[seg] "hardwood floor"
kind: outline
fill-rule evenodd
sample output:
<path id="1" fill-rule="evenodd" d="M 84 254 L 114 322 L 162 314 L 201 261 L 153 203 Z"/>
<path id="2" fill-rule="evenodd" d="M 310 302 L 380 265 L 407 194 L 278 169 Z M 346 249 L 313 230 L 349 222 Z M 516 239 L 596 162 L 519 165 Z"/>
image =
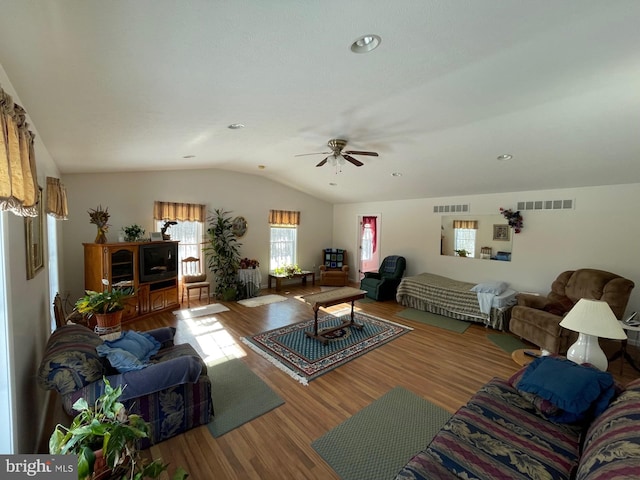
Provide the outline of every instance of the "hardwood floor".
<path id="1" fill-rule="evenodd" d="M 463 335 L 393 316 L 404 308 L 393 301 L 356 304 L 357 308 L 372 315 L 405 324 L 414 330 L 328 373 L 304 386 L 246 347 L 238 338 L 311 318 L 314 312 L 296 296 L 320 291 L 319 286 L 285 286 L 279 294 L 287 296 L 287 301 L 249 309 L 234 302 L 222 302 L 231 310 L 214 315 L 217 321 L 204 331 L 190 331 L 189 321 L 177 321 L 173 314 L 165 313 L 127 324 L 125 328 L 145 330 L 167 325 L 177 327 L 176 343 L 190 342 L 208 362 L 220 355 L 241 357 L 245 363 L 285 400 L 284 405 L 216 439 L 202 426 L 154 446 L 149 453 L 170 463 L 170 473 L 177 465 L 185 468 L 194 480 L 218 479 L 338 479 L 337 475 L 311 447 L 311 442 L 354 414 L 395 386 L 402 386 L 452 412 L 464 404 L 478 388 L 494 376 L 507 378 L 519 368 L 510 357 L 487 339 L 487 334 L 496 332 L 473 323 Z M 623 385 L 639 375 L 626 364 L 623 375 L 619 375 L 620 359 L 610 364 L 610 370 Z M 619 347 L 618 343 L 602 345 L 609 354 Z M 344 309 L 344 304 L 325 309 L 332 312 Z M 262 294 L 277 292 L 265 288 Z"/>

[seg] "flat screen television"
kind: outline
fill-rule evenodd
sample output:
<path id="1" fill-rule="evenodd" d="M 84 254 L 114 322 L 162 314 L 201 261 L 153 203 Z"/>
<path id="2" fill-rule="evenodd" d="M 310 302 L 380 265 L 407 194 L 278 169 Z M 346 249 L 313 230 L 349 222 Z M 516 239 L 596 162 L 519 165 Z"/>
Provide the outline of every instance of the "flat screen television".
<path id="1" fill-rule="evenodd" d="M 176 242 L 164 242 L 162 243 L 153 243 L 140 245 L 139 250 L 140 282 L 144 283 L 158 281 L 173 278 L 177 276 L 178 255 Z"/>

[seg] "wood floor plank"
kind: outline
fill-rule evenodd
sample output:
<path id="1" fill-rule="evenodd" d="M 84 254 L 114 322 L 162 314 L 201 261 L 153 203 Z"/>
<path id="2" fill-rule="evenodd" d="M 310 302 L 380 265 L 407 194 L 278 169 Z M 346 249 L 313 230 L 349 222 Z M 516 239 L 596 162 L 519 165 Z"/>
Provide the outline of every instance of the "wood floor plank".
<path id="1" fill-rule="evenodd" d="M 218 438 L 213 438 L 205 425 L 151 447 L 148 455 L 171 462 L 171 472 L 177 464 L 186 469 L 193 479 L 338 479 L 337 475 L 310 446 L 312 442 L 396 386 L 402 386 L 453 413 L 461 406 L 485 383 L 493 377 L 507 378 L 520 368 L 509 356 L 488 340 L 487 334 L 496 332 L 474 323 L 462 335 L 395 316 L 403 307 L 392 301 L 355 304 L 357 310 L 412 327 L 412 331 L 314 380 L 306 387 L 290 377 L 241 342 L 240 338 L 314 317 L 311 308 L 298 297 L 320 291 L 320 287 L 291 285 L 278 294 L 287 296 L 287 301 L 253 308 L 245 307 L 234 302 L 222 302 L 231 310 L 217 314 L 206 332 L 193 332 L 186 321 L 178 321 L 174 315 L 166 312 L 126 325 L 128 329 L 147 330 L 161 326 L 177 327 L 177 342 L 190 342 L 204 357 L 215 355 L 215 349 L 236 352 L 246 364 L 286 401 L 282 406 Z M 626 364 L 623 375 L 619 375 L 619 359 L 609 366 L 615 378 L 624 384 L 639 375 Z M 607 346 L 609 354 L 620 345 L 613 342 Z M 327 312 L 339 312 L 343 306 L 330 307 Z M 263 289 L 262 295 L 277 292 Z M 637 355 L 637 351 L 631 347 L 632 354 Z"/>

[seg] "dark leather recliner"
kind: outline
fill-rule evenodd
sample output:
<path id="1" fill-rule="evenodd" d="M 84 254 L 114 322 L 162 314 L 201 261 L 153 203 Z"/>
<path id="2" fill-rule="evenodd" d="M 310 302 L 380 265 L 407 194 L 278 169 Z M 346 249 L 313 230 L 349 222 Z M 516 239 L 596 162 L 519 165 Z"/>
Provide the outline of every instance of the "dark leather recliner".
<path id="1" fill-rule="evenodd" d="M 622 319 L 635 282 L 612 273 L 594 269 L 580 269 L 562 272 L 552 284 L 551 291 L 546 297 L 527 294 L 518 294 L 518 304 L 512 308 L 509 330 L 516 335 L 552 353 L 564 353 L 577 337 L 576 333 L 563 328 L 559 325 L 565 314 L 569 312 L 577 301 L 582 298 L 606 301 L 618 319 Z"/>
<path id="2" fill-rule="evenodd" d="M 387 256 L 383 261 L 378 272 L 364 272 L 365 277 L 361 280 L 360 289 L 367 291 L 367 297 L 381 301 L 391 299 L 395 299 L 397 289 L 406 268 L 406 262 L 405 257 L 395 255 Z"/>

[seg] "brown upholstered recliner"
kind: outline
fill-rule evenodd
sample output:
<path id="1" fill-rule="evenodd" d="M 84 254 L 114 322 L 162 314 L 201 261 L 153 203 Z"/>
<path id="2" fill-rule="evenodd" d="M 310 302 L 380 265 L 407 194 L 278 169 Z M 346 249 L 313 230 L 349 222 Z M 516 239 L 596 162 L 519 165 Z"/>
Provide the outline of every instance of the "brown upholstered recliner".
<path id="1" fill-rule="evenodd" d="M 622 319 L 634 284 L 632 281 L 612 273 L 594 269 L 581 269 L 573 271 L 566 271 L 560 274 L 552 284 L 551 291 L 547 297 L 524 294 L 518 294 L 518 304 L 512 308 L 509 330 L 516 335 L 552 353 L 564 353 L 577 337 L 576 333 L 563 328 L 559 324 L 563 317 L 574 305 L 581 298 L 600 300 L 607 302 L 618 319 Z"/>
<path id="2" fill-rule="evenodd" d="M 346 286 L 348 283 L 349 267 L 347 264 L 347 255 L 346 250 L 338 249 L 328 248 L 323 250 L 323 262 L 320 266 L 320 279 L 319 284 L 323 286 Z"/>

